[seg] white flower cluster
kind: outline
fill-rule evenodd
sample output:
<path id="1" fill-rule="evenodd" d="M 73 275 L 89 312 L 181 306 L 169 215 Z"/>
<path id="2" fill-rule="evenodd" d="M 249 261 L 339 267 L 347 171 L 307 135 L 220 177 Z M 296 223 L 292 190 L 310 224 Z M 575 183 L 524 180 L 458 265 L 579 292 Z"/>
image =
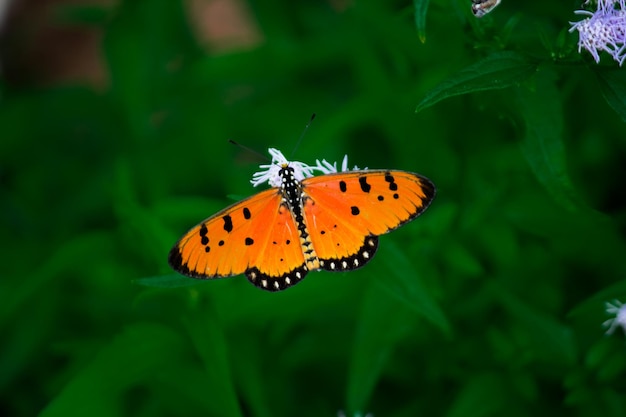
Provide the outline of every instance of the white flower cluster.
<path id="1" fill-rule="evenodd" d="M 253 176 L 251 182 L 255 187 L 266 182 L 272 187 L 279 187 L 282 182 L 279 172 L 283 167 L 288 166 L 293 168 L 295 177 L 299 182 L 306 178 L 313 177 L 316 173 L 327 174 L 340 172 L 337 167 L 337 162 L 331 163 L 325 160 L 316 160 L 316 165 L 312 166 L 296 161 L 288 161 L 284 155 L 278 150 L 270 147 L 269 152 L 272 158 L 271 163 L 260 165 L 261 171 L 256 172 Z M 349 171 L 348 164 L 348 158 L 345 154 L 341 167 L 341 172 Z M 355 166 L 353 169 L 358 170 L 359 168 Z"/>

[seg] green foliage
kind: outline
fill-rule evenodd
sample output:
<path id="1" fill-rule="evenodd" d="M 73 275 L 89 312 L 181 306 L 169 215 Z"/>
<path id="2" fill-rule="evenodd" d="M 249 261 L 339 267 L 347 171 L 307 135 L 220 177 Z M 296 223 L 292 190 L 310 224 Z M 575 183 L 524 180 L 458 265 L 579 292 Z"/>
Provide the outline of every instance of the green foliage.
<path id="1" fill-rule="evenodd" d="M 423 100 L 417 106 L 417 112 L 431 106 L 444 99 L 459 95 L 483 91 L 507 88 L 519 84 L 534 73 L 537 68 L 531 61 L 516 53 L 508 52 L 497 52 L 449 77 L 442 83 L 429 92 Z"/>
<path id="2" fill-rule="evenodd" d="M 605 301 L 626 300 L 626 203 L 623 180 L 626 175 L 626 73 L 609 59 L 597 65 L 585 51 L 578 55 L 576 34 L 567 32 L 579 2 L 515 2 L 507 0 L 481 20 L 471 14 L 470 1 L 243 2 L 258 37 L 246 46 L 204 45 L 190 25 L 189 1 L 135 0 L 100 9 L 91 2 L 57 9 L 48 16 L 61 26 L 92 27 L 103 34 L 101 50 L 108 81 L 99 89 L 76 82 L 42 88 L 36 81 L 15 83 L 7 72 L 0 86 L 0 177 L 2 250 L 0 392 L 4 416 L 330 416 L 372 413 L 376 416 L 626 415 L 626 345 L 621 327 L 611 336 L 604 335 Z M 432 179 L 439 189 L 432 205 L 419 219 L 380 239 L 379 254 L 365 268 L 348 273 L 311 272 L 305 281 L 281 293 L 260 292 L 243 277 L 200 282 L 173 274 L 166 262 L 169 249 L 185 230 L 233 201 L 226 196 L 254 194 L 249 181 L 260 160 L 227 142 L 231 138 L 261 152 L 276 146 L 292 159 L 314 164 L 315 159 L 340 160 L 347 152 L 353 165 L 416 171 Z M 312 112 L 318 116 L 295 151 L 297 138 Z"/>

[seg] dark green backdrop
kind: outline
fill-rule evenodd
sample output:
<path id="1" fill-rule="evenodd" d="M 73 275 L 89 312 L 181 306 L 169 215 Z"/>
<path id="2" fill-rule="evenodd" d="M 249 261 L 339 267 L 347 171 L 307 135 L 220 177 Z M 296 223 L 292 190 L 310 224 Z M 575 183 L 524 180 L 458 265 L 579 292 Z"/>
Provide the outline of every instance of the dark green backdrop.
<path id="1" fill-rule="evenodd" d="M 0 89 L 0 233 L 2 237 L 0 293 L 0 413 L 13 416 L 330 416 L 372 413 L 377 416 L 626 416 L 626 343 L 621 329 L 606 337 L 604 302 L 626 299 L 626 187 L 626 76 L 607 55 L 598 66 L 588 53 L 577 54 L 577 34 L 567 32 L 581 1 L 519 2 L 508 0 L 480 21 L 470 13 L 470 0 L 414 1 L 298 2 L 253 0 L 246 5 L 263 38 L 247 48 L 214 50 L 200 45 L 189 26 L 188 3 L 171 0 L 141 0 L 100 9 L 94 6 L 64 6 L 48 17 L 62 25 L 92 25 L 103 30 L 102 54 L 108 81 L 102 89 L 71 81 L 48 86 L 3 79 Z M 262 152 L 276 146 L 296 160 L 314 164 L 315 159 L 339 160 L 348 153 L 351 165 L 414 171 L 433 179 L 439 195 L 421 218 L 382 238 L 378 255 L 366 268 L 348 273 L 311 273 L 301 284 L 278 294 L 257 290 L 243 276 L 203 283 L 174 275 L 167 265 L 167 251 L 188 228 L 237 199 L 256 192 L 248 182 L 262 160 L 228 143 L 231 138 Z M 297 140 L 312 112 L 318 116 L 295 151 Z"/>

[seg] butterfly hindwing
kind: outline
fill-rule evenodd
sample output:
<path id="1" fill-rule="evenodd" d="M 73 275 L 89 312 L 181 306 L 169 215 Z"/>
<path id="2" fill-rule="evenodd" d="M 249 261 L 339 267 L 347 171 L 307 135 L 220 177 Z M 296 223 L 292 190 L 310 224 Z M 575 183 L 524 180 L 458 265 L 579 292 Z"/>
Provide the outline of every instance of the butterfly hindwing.
<path id="1" fill-rule="evenodd" d="M 402 171 L 374 170 L 363 170 L 338 173 L 309 178 L 302 182 L 305 195 L 305 215 L 312 241 L 322 268 L 328 270 L 347 270 L 361 267 L 373 257 L 378 244 L 377 236 L 384 234 L 417 217 L 430 203 L 434 196 L 435 188 L 429 180 L 416 174 Z"/>
<path id="2" fill-rule="evenodd" d="M 258 252 L 256 258 L 250 265 L 246 272 L 249 281 L 260 288 L 270 291 L 277 291 L 285 289 L 295 284 L 305 277 L 308 271 L 306 267 L 297 228 L 290 211 L 286 204 L 281 204 L 277 212 L 271 212 L 261 213 L 258 225 L 257 236 L 263 237 L 261 244 L 257 248 Z"/>
<path id="3" fill-rule="evenodd" d="M 282 289 L 292 284 L 289 277 L 299 271 L 304 263 L 304 259 L 299 243 L 297 229 L 287 206 L 282 203 L 282 198 L 277 189 L 269 189 L 225 209 L 195 226 L 183 236 L 170 252 L 169 263 L 177 271 L 190 277 L 204 279 L 225 277 L 245 273 L 253 284 L 272 290 Z"/>

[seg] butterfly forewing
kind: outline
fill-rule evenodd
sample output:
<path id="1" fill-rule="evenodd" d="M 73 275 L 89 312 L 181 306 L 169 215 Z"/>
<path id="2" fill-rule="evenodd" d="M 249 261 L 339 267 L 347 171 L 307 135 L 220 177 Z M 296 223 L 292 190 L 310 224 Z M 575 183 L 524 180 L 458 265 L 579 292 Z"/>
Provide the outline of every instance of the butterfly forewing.
<path id="1" fill-rule="evenodd" d="M 177 271 L 193 278 L 216 278 L 242 274 L 255 265 L 261 273 L 271 277 L 284 275 L 294 268 L 290 265 L 302 266 L 304 259 L 299 245 L 297 231 L 289 210 L 283 205 L 281 196 L 276 188 L 262 192 L 227 208 L 197 225 L 184 235 L 171 251 L 169 257 L 169 263 Z"/>
<path id="2" fill-rule="evenodd" d="M 339 173 L 310 178 L 303 181 L 305 197 L 305 216 L 316 252 L 324 269 L 333 270 L 341 270 L 358 268 L 371 259 L 376 249 L 378 241 L 375 237 L 384 234 L 417 217 L 430 203 L 435 193 L 433 184 L 427 179 L 416 174 L 400 171 L 366 170 Z"/>

